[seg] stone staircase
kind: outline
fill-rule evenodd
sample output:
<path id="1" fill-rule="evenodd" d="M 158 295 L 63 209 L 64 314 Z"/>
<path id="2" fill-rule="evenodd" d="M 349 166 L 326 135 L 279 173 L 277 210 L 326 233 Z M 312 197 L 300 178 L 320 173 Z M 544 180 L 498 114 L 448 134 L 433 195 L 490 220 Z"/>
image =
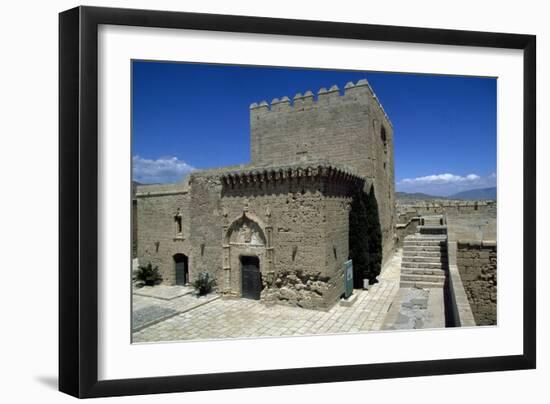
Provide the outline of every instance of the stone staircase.
<path id="1" fill-rule="evenodd" d="M 404 240 L 403 253 L 401 269 L 400 287 L 443 288 L 445 283 L 448 271 L 447 252 L 447 229 L 445 224 L 445 219 L 440 216 L 424 217 L 423 225 L 419 226 L 419 232 L 415 234 L 407 236 Z"/>

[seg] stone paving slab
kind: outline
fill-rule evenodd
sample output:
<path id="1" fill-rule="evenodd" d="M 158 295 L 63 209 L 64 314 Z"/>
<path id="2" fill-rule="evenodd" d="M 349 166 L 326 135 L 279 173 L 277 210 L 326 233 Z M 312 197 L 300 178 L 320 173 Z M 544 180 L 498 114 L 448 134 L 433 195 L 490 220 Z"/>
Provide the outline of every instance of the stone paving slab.
<path id="1" fill-rule="evenodd" d="M 196 308 L 220 298 L 220 296 L 214 293 L 204 296 L 198 296 L 194 294 L 187 294 L 168 300 L 145 296 L 138 295 L 134 293 L 132 301 L 132 331 L 135 332 L 165 320 L 174 316 Z"/>
<path id="2" fill-rule="evenodd" d="M 387 330 L 426 329 L 430 328 L 441 328 L 445 327 L 444 297 L 442 288 L 413 288 L 401 288 L 397 294 L 385 320 L 382 329 Z"/>
<path id="3" fill-rule="evenodd" d="M 426 328 L 445 328 L 445 311 L 444 292 L 443 288 L 431 289 L 428 301 L 427 309 L 429 316 L 430 321 L 426 324 Z"/>
<path id="4" fill-rule="evenodd" d="M 134 287 L 133 292 L 134 295 L 151 297 L 164 300 L 170 300 L 186 295 L 193 293 L 194 289 L 189 286 L 181 286 L 177 285 L 175 286 L 155 285 L 157 286 L 152 286 Z"/>
<path id="5" fill-rule="evenodd" d="M 150 305 L 138 309 L 133 311 L 132 316 L 132 331 L 138 331 L 146 327 L 164 320 L 178 314 L 178 311 L 173 309 L 156 305 Z"/>
<path id="6" fill-rule="evenodd" d="M 394 324 L 387 329 L 397 329 L 401 330 L 406 329 L 419 329 L 423 328 L 428 320 L 428 314 L 427 310 L 428 302 L 428 298 L 430 293 L 430 289 L 412 288 L 406 288 L 402 296 L 402 300 L 398 311 L 396 314 Z"/>
<path id="7" fill-rule="evenodd" d="M 337 304 L 328 311 L 318 311 L 282 305 L 267 306 L 258 301 L 246 299 L 217 299 L 154 324 L 133 333 L 133 342 L 142 342 L 259 337 L 288 336 L 366 332 L 381 329 L 390 306 L 399 288 L 401 253 L 400 251 L 384 267 L 377 284 L 371 286 L 368 291 L 354 290 L 357 295 L 356 301 L 350 308 Z M 142 300 L 152 298 L 140 297 L 134 300 L 134 310 L 152 302 Z M 176 307 L 170 305 L 188 297 L 184 296 L 164 303 L 172 308 Z"/>

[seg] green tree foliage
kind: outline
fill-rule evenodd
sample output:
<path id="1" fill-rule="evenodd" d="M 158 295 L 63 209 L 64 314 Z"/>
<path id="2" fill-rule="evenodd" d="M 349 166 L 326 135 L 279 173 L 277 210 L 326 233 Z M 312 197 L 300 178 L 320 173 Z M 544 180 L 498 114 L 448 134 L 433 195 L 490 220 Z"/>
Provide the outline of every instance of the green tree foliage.
<path id="1" fill-rule="evenodd" d="M 377 282 L 376 277 L 381 273 L 382 251 L 382 236 L 377 202 L 373 186 L 371 186 L 368 194 L 359 188 L 353 196 L 349 218 L 349 258 L 353 260 L 354 284 L 354 288 L 362 288 L 363 279 L 367 278 L 371 284 Z"/>
<path id="2" fill-rule="evenodd" d="M 368 278 L 371 284 L 377 282 L 376 277 L 381 273 L 382 253 L 382 235 L 379 214 L 378 205 L 374 189 L 375 188 L 371 185 L 369 193 L 365 194 L 367 222 L 366 223 L 368 238 L 367 246 L 368 254 L 367 270 L 364 274 L 366 278 Z"/>
<path id="3" fill-rule="evenodd" d="M 363 274 L 367 272 L 368 259 L 368 254 L 367 211 L 365 204 L 365 193 L 359 188 L 353 196 L 349 216 L 349 257 L 353 262 L 353 274 L 354 288 L 362 288 Z"/>

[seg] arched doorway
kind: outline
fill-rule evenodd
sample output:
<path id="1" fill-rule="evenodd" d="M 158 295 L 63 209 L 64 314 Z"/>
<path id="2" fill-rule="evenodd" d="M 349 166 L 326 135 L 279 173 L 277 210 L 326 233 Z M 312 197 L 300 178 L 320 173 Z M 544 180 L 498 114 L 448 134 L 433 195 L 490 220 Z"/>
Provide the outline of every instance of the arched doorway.
<path id="1" fill-rule="evenodd" d="M 260 262 L 258 256 L 240 256 L 241 270 L 241 283 L 242 297 L 250 299 L 259 300 L 262 289 L 262 281 L 260 269 Z"/>
<path id="2" fill-rule="evenodd" d="M 225 235 L 223 249 L 224 286 L 223 293 L 227 295 L 256 299 L 260 299 L 261 292 L 265 281 L 262 277 L 269 273 L 272 261 L 272 250 L 270 246 L 271 226 L 264 226 L 256 216 L 244 211 L 241 216 L 237 217 L 230 225 L 224 226 Z M 267 236 L 263 229 L 268 228 Z"/>
<path id="3" fill-rule="evenodd" d="M 186 285 L 189 281 L 188 257 L 184 254 L 178 253 L 173 256 L 174 261 L 175 265 L 175 281 L 176 285 Z"/>

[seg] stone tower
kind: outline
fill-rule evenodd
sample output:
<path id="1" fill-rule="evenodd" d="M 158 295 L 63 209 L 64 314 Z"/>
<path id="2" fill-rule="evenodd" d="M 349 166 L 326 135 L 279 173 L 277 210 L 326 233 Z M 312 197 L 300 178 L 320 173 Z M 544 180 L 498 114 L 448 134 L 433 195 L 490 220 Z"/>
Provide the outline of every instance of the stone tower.
<path id="1" fill-rule="evenodd" d="M 250 106 L 251 150 L 251 164 L 284 164 L 315 159 L 321 159 L 353 168 L 357 174 L 366 179 L 366 192 L 373 183 L 379 207 L 380 219 L 383 237 L 384 261 L 389 257 L 394 244 L 394 233 L 395 223 L 393 133 L 393 127 L 382 106 L 367 81 L 363 79 L 355 84 L 351 83 L 346 84 L 343 96 L 336 85 L 327 90 L 323 88 L 318 91 L 316 100 L 311 91 L 295 94 L 292 104 L 288 97 L 272 100 L 271 105 L 264 101 Z"/>

